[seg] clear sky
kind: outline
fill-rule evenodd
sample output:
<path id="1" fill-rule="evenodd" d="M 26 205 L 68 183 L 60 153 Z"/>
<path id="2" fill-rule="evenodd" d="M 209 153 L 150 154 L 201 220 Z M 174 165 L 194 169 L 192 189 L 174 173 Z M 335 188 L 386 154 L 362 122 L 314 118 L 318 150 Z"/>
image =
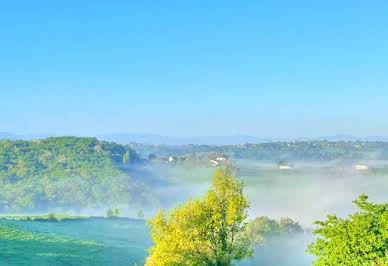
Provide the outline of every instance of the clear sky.
<path id="1" fill-rule="evenodd" d="M 95 134 L 121 132 L 151 133 L 176 136 L 221 135 L 246 134 L 261 137 L 313 137 L 339 134 L 368 135 L 388 135 L 388 1 L 378 0 L 264 1 L 4 1 L 0 8 L 0 131 L 19 133 Z"/>

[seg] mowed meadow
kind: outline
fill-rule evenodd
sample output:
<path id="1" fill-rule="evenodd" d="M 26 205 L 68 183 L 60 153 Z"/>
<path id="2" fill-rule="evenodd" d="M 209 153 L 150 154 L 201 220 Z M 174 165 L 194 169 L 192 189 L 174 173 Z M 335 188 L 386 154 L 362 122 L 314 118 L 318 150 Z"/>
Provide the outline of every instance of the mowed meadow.
<path id="1" fill-rule="evenodd" d="M 147 254 L 147 248 L 151 245 L 151 240 L 148 233 L 148 229 L 143 220 L 127 219 L 119 219 L 88 218 L 79 220 L 58 222 L 50 221 L 35 221 L 0 219 L 0 265 L 120 265 L 142 265 Z"/>

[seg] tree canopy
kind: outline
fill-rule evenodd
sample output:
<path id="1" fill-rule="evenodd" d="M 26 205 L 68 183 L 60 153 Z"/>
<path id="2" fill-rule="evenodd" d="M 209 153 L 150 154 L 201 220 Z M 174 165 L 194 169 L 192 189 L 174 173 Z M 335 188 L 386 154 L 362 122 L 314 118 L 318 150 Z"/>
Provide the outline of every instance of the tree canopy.
<path id="1" fill-rule="evenodd" d="M 48 139 L 26 141 L 18 140 L 14 141 L 6 140 L 0 140 L 0 212 L 9 212 L 52 210 L 50 208 L 92 208 L 104 205 L 125 205 L 137 199 L 134 195 L 140 195 L 145 189 L 142 184 L 133 182 L 128 167 L 140 160 L 135 151 L 127 147 L 117 144 L 98 140 L 94 138 L 60 137 L 46 138 Z"/>
<path id="2" fill-rule="evenodd" d="M 335 215 L 329 215 L 325 221 L 317 221 L 316 224 L 320 227 L 313 232 L 321 236 L 314 242 L 308 246 L 308 252 L 318 257 L 313 264 L 318 266 L 323 265 L 386 265 L 388 262 L 388 203 L 376 204 L 368 202 L 366 195 L 362 195 L 354 202 L 361 211 L 356 212 L 345 219 L 339 218 Z"/>
<path id="3" fill-rule="evenodd" d="M 278 142 L 256 143 L 249 143 L 242 145 L 223 145 L 219 146 L 213 145 L 176 145 L 172 146 L 164 145 L 150 145 L 134 143 L 126 145 L 136 150 L 139 154 L 145 158 L 150 155 L 159 157 L 168 156 L 178 156 L 187 155 L 192 153 L 203 154 L 209 152 L 215 152 L 223 154 L 235 159 L 268 160 L 276 163 L 280 161 L 291 163 L 295 161 L 328 161 L 337 160 L 356 161 L 368 159 L 388 160 L 388 142 L 374 141 L 356 141 L 352 142 L 340 141 L 318 141 L 292 141 Z"/>
<path id="4" fill-rule="evenodd" d="M 252 251 L 249 247 L 249 241 L 244 232 L 244 222 L 247 216 L 247 210 L 249 206 L 248 200 L 243 194 L 243 184 L 236 181 L 230 169 L 218 169 L 214 175 L 212 188 L 206 194 L 202 199 L 190 199 L 185 205 L 179 206 L 166 214 L 160 210 L 155 217 L 149 219 L 148 223 L 151 228 L 151 234 L 154 244 L 149 250 L 150 255 L 147 259 L 146 265 L 231 265 L 232 261 L 241 259 L 245 257 L 250 256 Z"/>
<path id="5" fill-rule="evenodd" d="M 282 218 L 278 221 L 271 219 L 266 216 L 262 216 L 254 218 L 248 221 L 246 228 L 246 233 L 252 243 L 260 243 L 272 237 L 287 234 L 294 234 L 303 233 L 303 229 L 302 229 L 301 225 L 289 218 Z"/>

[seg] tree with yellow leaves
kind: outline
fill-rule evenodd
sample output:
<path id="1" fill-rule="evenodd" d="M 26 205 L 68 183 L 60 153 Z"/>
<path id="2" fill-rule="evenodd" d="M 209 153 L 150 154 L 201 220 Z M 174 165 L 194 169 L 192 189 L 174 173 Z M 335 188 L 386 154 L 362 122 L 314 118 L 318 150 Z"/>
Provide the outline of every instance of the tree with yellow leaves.
<path id="1" fill-rule="evenodd" d="M 244 232 L 245 223 L 244 222 L 247 217 L 247 210 L 249 206 L 249 202 L 243 194 L 243 184 L 236 181 L 230 168 L 218 169 L 214 175 L 212 187 L 202 199 L 190 199 L 184 206 L 180 205 L 166 214 L 159 210 L 155 217 L 149 219 L 148 223 L 151 229 L 151 236 L 154 242 L 154 246 L 149 249 L 149 256 L 146 261 L 146 265 L 231 265 L 233 261 L 239 260 L 252 254 L 249 241 Z"/>

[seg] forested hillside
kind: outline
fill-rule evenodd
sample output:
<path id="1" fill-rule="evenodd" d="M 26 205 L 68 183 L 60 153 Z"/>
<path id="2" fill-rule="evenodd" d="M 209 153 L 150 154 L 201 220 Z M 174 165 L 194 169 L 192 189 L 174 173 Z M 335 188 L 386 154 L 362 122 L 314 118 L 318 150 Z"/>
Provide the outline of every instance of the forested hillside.
<path id="1" fill-rule="evenodd" d="M 60 137 L 39 140 L 25 141 L 16 141 L 4 140 L 0 141 L 0 212 L 9 212 L 43 210 L 54 208 L 95 208 L 101 206 L 122 204 L 127 205 L 139 200 L 142 193 L 145 189 L 144 185 L 132 180 L 127 169 L 133 164 L 139 161 L 136 151 L 118 144 L 101 141 L 94 138 Z"/>
<path id="2" fill-rule="evenodd" d="M 206 145 L 180 145 L 176 146 L 158 145 L 147 145 L 134 143 L 126 146 L 136 150 L 141 156 L 145 158 L 151 154 L 158 156 L 178 156 L 189 153 L 214 152 L 219 152 L 235 159 L 264 160 L 271 161 L 285 160 L 288 161 L 313 161 L 350 160 L 388 160 L 388 142 L 364 141 L 347 142 L 341 141 L 336 142 L 322 141 L 297 141 L 295 142 L 279 142 L 257 143 L 238 145 L 226 145 L 222 146 Z"/>

